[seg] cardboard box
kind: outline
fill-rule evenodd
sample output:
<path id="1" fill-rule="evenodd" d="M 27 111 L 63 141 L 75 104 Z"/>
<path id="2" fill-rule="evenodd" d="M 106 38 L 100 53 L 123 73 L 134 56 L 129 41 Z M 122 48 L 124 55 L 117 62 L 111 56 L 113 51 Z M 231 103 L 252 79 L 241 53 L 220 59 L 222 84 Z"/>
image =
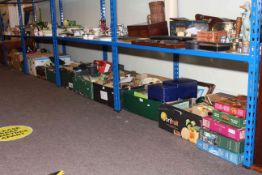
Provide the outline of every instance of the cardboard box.
<path id="1" fill-rule="evenodd" d="M 246 116 L 246 97 L 242 96 L 238 96 L 240 97 L 235 97 L 229 98 L 216 102 L 214 106 L 216 110 L 223 112 L 236 116 L 243 118 L 247 117 Z"/>
<path id="2" fill-rule="evenodd" d="M 202 126 L 202 122 L 203 118 L 202 117 L 187 111 L 185 110 L 191 107 L 191 103 L 190 99 L 185 101 L 172 103 L 170 104 L 164 104 L 159 107 L 160 112 L 159 127 L 170 132 L 182 137 L 183 139 L 188 140 L 193 143 L 195 144 L 197 141 L 199 137 L 199 130 Z"/>
<path id="3" fill-rule="evenodd" d="M 234 126 L 238 128 L 244 128 L 246 125 L 246 119 L 242 118 L 239 118 L 235 116 L 222 112 L 215 110 L 213 110 L 212 116 L 214 119 L 228 124 Z"/>
<path id="4" fill-rule="evenodd" d="M 229 125 L 215 120 L 211 117 L 210 116 L 203 118 L 203 127 L 208 129 L 214 132 L 216 132 L 226 137 L 233 139 L 237 141 L 243 141 L 245 138 L 245 128 L 240 129 Z"/>
<path id="5" fill-rule="evenodd" d="M 21 53 L 16 51 L 17 50 L 11 50 L 8 56 L 8 62 L 9 66 L 15 69 L 15 70 L 22 71 L 22 65 L 23 59 Z"/>
<path id="6" fill-rule="evenodd" d="M 158 101 L 147 99 L 147 95 L 143 95 L 142 93 L 144 90 L 144 88 L 140 88 L 142 89 L 131 90 L 127 90 L 123 92 L 123 105 L 124 109 L 128 111 L 139 115 L 152 120 L 157 121 L 159 120 L 159 114 L 160 116 L 159 108 L 162 103 L 159 101 Z"/>
<path id="7" fill-rule="evenodd" d="M 83 76 L 75 76 L 73 79 L 73 90 L 78 93 L 82 95 L 91 98 L 89 99 L 94 99 L 94 95 L 93 84 L 92 82 Z"/>
<path id="8" fill-rule="evenodd" d="M 46 80 L 47 79 L 46 74 L 46 67 L 44 66 L 37 66 L 36 69 L 37 77 L 41 79 L 45 79 Z"/>
<path id="9" fill-rule="evenodd" d="M 245 145 L 244 141 L 238 142 L 236 141 L 221 135 L 214 132 L 210 131 L 206 129 L 201 128 L 200 131 L 200 135 L 199 139 L 209 144 L 217 146 L 235 153 L 239 154 L 244 152 L 244 145 Z"/>
<path id="10" fill-rule="evenodd" d="M 28 61 L 29 73 L 34 76 L 38 76 L 37 75 L 36 67 L 41 66 L 46 66 L 49 62 L 50 64 L 50 60 L 49 57 L 42 55 L 44 56 L 36 57 L 29 57 Z"/>
<path id="11" fill-rule="evenodd" d="M 64 67 L 60 68 L 61 84 L 61 86 L 66 87 L 68 87 L 72 86 L 73 82 L 74 73 L 65 69 L 63 68 Z M 47 80 L 53 83 L 56 83 L 56 77 L 55 68 L 53 67 L 47 67 L 46 70 L 46 74 Z"/>
<path id="12" fill-rule="evenodd" d="M 198 140 L 197 143 L 197 147 L 201 150 L 208 152 L 214 155 L 230 162 L 236 165 L 239 165 L 243 163 L 244 158 L 244 154 L 237 154 L 224 149 L 214 145 L 212 145 L 202 141 L 203 140 Z"/>

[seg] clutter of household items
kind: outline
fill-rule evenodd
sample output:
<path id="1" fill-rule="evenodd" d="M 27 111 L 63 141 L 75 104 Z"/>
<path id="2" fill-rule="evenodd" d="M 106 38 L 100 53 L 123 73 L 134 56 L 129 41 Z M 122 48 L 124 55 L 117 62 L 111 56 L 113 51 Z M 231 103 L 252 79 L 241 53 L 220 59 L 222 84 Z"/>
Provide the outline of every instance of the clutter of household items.
<path id="1" fill-rule="evenodd" d="M 134 44 L 144 45 L 157 47 L 172 48 L 200 49 L 214 51 L 224 51 L 247 54 L 249 53 L 250 37 L 250 24 L 251 6 L 250 1 L 247 1 L 238 7 L 240 10 L 240 15 L 235 19 L 222 18 L 214 16 L 210 16 L 201 14 L 196 14 L 194 20 L 183 18 L 171 18 L 170 25 L 168 30 L 168 24 L 165 18 L 165 5 L 163 1 L 154 1 L 149 3 L 150 15 L 148 15 L 145 23 L 126 26 L 120 23 L 117 27 L 118 38 L 126 42 L 130 42 Z M 97 27 L 92 28 L 79 25 L 76 20 L 66 19 L 60 23 L 62 24 L 57 26 L 57 35 L 60 37 L 65 37 L 80 38 L 88 40 L 96 40 L 111 41 L 111 28 L 107 26 L 107 22 L 105 17 L 101 17 Z M 42 21 L 42 15 L 40 7 L 38 21 L 27 25 L 25 28 L 26 35 L 35 36 L 52 36 L 52 25 L 48 22 Z M 19 25 L 13 28 L 8 27 L 5 32 L 6 35 L 20 35 Z"/>
<path id="2" fill-rule="evenodd" d="M 246 96 L 241 95 L 235 96 L 223 93 L 214 93 L 215 88 L 214 84 L 208 83 L 186 78 L 181 78 L 174 80 L 164 77 L 127 70 L 121 64 L 119 65 L 121 105 L 124 109 L 149 119 L 157 121 L 160 128 L 193 143 L 200 149 L 208 152 L 237 165 L 242 164 L 243 161 L 246 120 L 246 106 L 247 100 Z M 198 14 L 195 16 L 195 20 L 190 20 L 183 18 L 176 18 L 171 20 L 170 25 L 170 35 L 168 35 L 168 28 L 165 19 L 164 2 L 160 1 L 154 1 L 149 4 L 151 14 L 147 18 L 147 22 L 144 24 L 126 26 L 122 25 L 118 25 L 118 33 L 119 39 L 136 44 L 156 47 L 173 48 L 199 49 L 215 51 L 226 51 L 245 54 L 249 53 L 249 49 L 250 39 L 249 35 L 250 29 L 250 3 L 247 2 L 240 6 L 243 10 L 242 15 L 236 19 L 228 19 Z M 61 85 L 66 88 L 95 101 L 114 107 L 114 85 L 113 78 L 112 63 L 102 59 L 95 59 L 91 62 L 73 61 L 70 55 L 59 55 L 59 65 Z M 30 75 L 55 83 L 57 76 L 55 61 L 52 53 L 44 49 L 31 51 L 27 53 L 28 64 L 23 63 L 21 49 L 12 49 L 8 55 L 7 64 L 14 69 L 21 71 L 24 66 L 28 66 Z M 58 27 L 58 35 L 61 37 L 74 37 L 86 39 L 98 39 L 111 40 L 111 30 L 106 24 L 106 20 L 102 18 L 98 28 L 94 28 L 90 29 L 77 24 L 75 20 L 64 20 L 63 25 Z M 40 15 L 40 21 L 27 27 L 27 34 L 37 36 L 52 36 L 51 24 L 42 21 Z M 10 34 L 19 34 L 19 28 L 18 27 L 11 30 Z"/>

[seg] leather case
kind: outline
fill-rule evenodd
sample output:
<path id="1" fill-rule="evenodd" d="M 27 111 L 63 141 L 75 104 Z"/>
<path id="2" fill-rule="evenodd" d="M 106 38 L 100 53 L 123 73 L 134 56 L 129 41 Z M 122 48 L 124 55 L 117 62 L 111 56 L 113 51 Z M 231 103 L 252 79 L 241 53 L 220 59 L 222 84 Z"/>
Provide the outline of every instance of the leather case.
<path id="1" fill-rule="evenodd" d="M 196 98 L 197 96 L 197 81 L 195 80 L 187 79 L 181 78 L 183 79 L 163 81 L 163 84 L 159 84 L 151 85 L 148 86 L 148 93 L 149 99 L 158 100 L 164 102 L 177 101 L 175 100 L 181 99 Z"/>

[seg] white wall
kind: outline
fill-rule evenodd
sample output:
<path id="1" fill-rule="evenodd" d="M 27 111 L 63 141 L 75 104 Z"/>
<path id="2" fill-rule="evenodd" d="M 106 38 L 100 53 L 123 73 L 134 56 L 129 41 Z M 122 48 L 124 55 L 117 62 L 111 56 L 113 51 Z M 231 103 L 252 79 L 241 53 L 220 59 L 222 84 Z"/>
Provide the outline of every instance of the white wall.
<path id="1" fill-rule="evenodd" d="M 211 82 L 217 84 L 217 91 L 221 91 L 234 94 L 247 94 L 247 64 L 241 63 L 203 58 L 192 59 L 184 56 L 182 56 L 180 67 L 180 75 L 183 77 L 188 77 L 207 82 Z M 135 50 L 129 50 L 121 49 L 120 59 L 120 63 L 125 65 L 128 70 L 135 70 L 139 72 L 145 72 L 170 77 L 172 77 L 172 55 L 154 52 L 147 52 Z M 243 4 L 244 0 L 196 0 L 179 0 L 179 16 L 193 19 L 195 14 L 198 13 L 223 17 L 234 18 L 240 15 L 241 10 L 238 5 Z M 94 27 L 98 26 L 99 20 L 99 0 L 63 0 L 65 19 L 74 19 L 78 21 L 78 23 L 88 27 Z M 134 24 L 146 21 L 146 17 L 149 12 L 148 4 L 149 0 L 118 0 L 118 24 Z M 68 51 L 75 60 L 84 60 L 88 61 L 94 59 L 100 59 L 102 55 L 101 51 L 81 49 L 76 47 L 68 47 Z M 49 3 L 42 3 L 40 8 L 43 8 L 44 17 L 50 18 L 49 7 Z M 107 8 L 108 24 L 109 22 L 109 8 Z M 108 0 L 107 2 L 107 7 L 109 7 Z"/>

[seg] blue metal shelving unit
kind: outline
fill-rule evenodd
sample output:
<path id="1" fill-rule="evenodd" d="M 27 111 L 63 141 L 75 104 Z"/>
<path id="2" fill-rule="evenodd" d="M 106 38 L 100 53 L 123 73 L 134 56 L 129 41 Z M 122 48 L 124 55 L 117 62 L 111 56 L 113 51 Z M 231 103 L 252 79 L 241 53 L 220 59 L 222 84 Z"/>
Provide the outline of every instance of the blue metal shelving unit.
<path id="1" fill-rule="evenodd" d="M 65 42 L 76 42 L 99 45 L 102 45 L 103 49 L 103 59 L 107 61 L 107 53 L 108 47 L 112 48 L 113 71 L 114 77 L 114 109 L 118 112 L 121 110 L 119 76 L 118 61 L 118 48 L 124 48 L 163 52 L 173 54 L 173 71 L 174 79 L 179 78 L 179 55 L 199 56 L 193 59 L 200 59 L 204 57 L 211 58 L 228 60 L 244 62 L 248 63 L 248 95 L 247 112 L 246 137 L 245 141 L 244 164 L 245 167 L 249 168 L 253 165 L 256 119 L 257 100 L 258 94 L 259 75 L 260 53 L 260 32 L 261 0 L 252 0 L 251 33 L 250 51 L 249 55 L 227 53 L 225 52 L 212 52 L 201 50 L 173 49 L 137 45 L 129 44 L 131 43 L 119 42 L 117 39 L 117 0 L 110 0 L 110 8 L 112 37 L 112 41 L 110 42 L 94 40 L 87 40 L 76 38 L 69 38 L 57 37 L 55 0 L 50 0 L 50 6 L 52 19 L 53 33 L 53 37 L 29 37 L 32 38 L 53 40 L 54 54 L 56 62 L 56 80 L 58 87 L 61 82 L 59 73 L 58 54 L 58 41 Z M 19 17 L 24 60 L 26 60 L 25 38 L 30 38 L 25 36 L 22 21 L 21 4 L 21 0 L 17 0 L 19 12 Z M 105 0 L 100 0 L 100 9 L 101 19 L 105 18 Z M 61 25 L 63 25 L 63 15 L 62 0 L 59 0 L 60 20 Z M 44 0 L 36 0 L 32 3 L 41 2 Z M 25 73 L 28 68 L 25 66 Z"/>

